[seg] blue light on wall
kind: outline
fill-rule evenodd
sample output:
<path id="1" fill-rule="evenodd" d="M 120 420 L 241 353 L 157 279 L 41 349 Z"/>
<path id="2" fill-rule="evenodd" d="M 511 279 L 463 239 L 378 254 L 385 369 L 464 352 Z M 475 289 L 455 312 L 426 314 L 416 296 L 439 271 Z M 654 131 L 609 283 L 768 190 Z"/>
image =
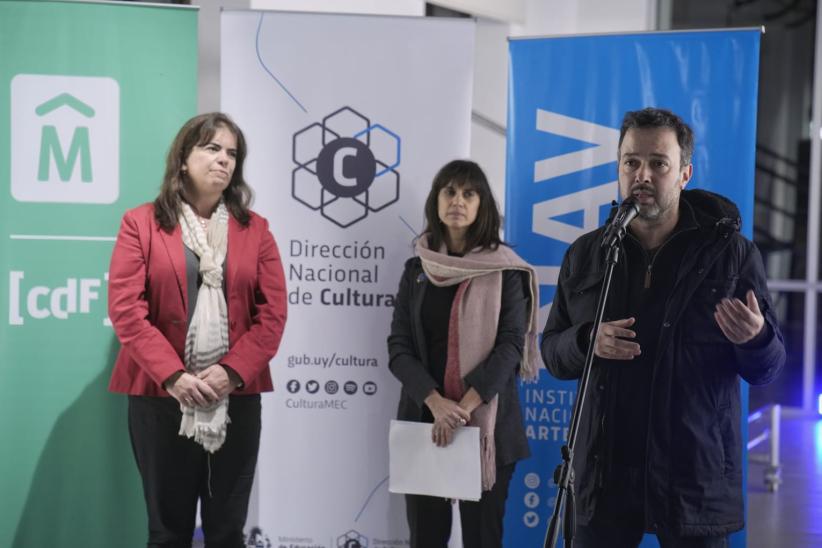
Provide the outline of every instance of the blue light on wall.
<path id="1" fill-rule="evenodd" d="M 816 470 L 822 470 L 822 420 L 818 420 L 814 428 L 815 444 L 816 466 Z"/>
<path id="2" fill-rule="evenodd" d="M 822 394 L 819 394 L 818 397 L 818 412 L 821 416 L 822 414 Z"/>

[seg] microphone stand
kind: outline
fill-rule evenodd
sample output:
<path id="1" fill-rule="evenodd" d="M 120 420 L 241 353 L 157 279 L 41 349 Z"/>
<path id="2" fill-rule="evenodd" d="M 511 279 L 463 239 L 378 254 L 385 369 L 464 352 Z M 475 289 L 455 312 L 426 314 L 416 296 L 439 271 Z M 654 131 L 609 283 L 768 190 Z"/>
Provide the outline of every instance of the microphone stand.
<path id="1" fill-rule="evenodd" d="M 563 534 L 565 548 L 572 548 L 575 531 L 575 500 L 573 484 L 574 479 L 573 466 L 574 453 L 581 415 L 588 389 L 588 385 L 594 357 L 594 344 L 603 316 L 614 269 L 619 259 L 619 245 L 625 234 L 626 229 L 622 228 L 607 238 L 608 232 L 602 246 L 608 246 L 606 258 L 606 270 L 603 284 L 598 298 L 594 324 L 590 334 L 588 348 L 571 419 L 568 439 L 568 443 L 561 448 L 562 462 L 555 470 L 553 478 L 558 487 L 558 491 L 549 525 L 544 542 L 544 548 L 554 548 L 558 539 L 559 519 L 564 507 Z"/>

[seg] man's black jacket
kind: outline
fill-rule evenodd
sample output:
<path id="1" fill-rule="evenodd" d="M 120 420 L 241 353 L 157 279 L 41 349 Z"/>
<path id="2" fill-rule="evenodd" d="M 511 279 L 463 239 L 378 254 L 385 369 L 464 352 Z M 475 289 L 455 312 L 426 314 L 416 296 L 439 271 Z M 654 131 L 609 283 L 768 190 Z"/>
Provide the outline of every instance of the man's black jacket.
<path id="1" fill-rule="evenodd" d="M 739 234 L 739 211 L 731 201 L 707 191 L 693 190 L 681 193 L 680 214 L 692 214 L 696 221 L 666 306 L 653 361 L 644 475 L 645 526 L 683 536 L 710 536 L 726 534 L 743 528 L 741 408 L 739 376 L 752 384 L 767 384 L 778 374 L 785 362 L 785 349 L 769 297 L 761 256 L 754 244 Z M 605 270 L 605 250 L 601 248 L 602 228 L 580 237 L 567 251 L 561 268 L 557 290 L 543 336 L 542 355 L 551 374 L 560 379 L 576 379 L 581 375 L 596 303 Z M 609 460 L 618 441 L 609 435 L 608 424 L 621 418 L 614 416 L 614 383 L 609 382 L 614 364 L 595 358 L 588 396 L 580 422 L 574 468 L 578 519 L 585 525 L 592 519 L 601 487 L 609 478 Z M 764 334 L 752 343 L 737 346 L 727 340 L 714 319 L 715 306 L 723 297 L 736 297 L 744 301 L 747 290 L 753 289 L 765 319 Z M 616 299 L 610 299 L 605 311 L 605 321 L 625 318 Z M 611 294 L 618 291 L 627 268 L 617 264 Z"/>

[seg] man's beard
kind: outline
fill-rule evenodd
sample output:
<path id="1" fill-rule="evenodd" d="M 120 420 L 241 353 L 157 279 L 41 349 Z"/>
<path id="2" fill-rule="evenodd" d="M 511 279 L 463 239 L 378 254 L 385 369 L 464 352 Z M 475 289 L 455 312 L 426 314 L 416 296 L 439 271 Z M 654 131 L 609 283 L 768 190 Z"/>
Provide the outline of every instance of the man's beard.
<path id="1" fill-rule="evenodd" d="M 658 203 L 654 202 L 655 203 L 649 204 L 640 205 L 638 217 L 644 220 L 650 221 L 654 221 L 659 219 L 662 213 L 662 209 Z"/>
<path id="2" fill-rule="evenodd" d="M 671 204 L 660 203 L 658 194 L 655 188 L 649 185 L 640 184 L 631 189 L 631 196 L 641 192 L 649 194 L 653 197 L 653 202 L 649 204 L 639 204 L 639 218 L 648 221 L 656 221 L 660 219 L 666 211 L 670 209 Z"/>

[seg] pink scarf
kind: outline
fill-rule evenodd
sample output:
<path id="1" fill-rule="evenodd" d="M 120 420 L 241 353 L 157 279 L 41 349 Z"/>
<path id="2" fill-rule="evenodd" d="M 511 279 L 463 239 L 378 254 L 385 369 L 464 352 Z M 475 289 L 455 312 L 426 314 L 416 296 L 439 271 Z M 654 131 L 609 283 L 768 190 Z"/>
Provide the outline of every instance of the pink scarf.
<path id="1" fill-rule="evenodd" d="M 449 322 L 448 345 L 444 386 L 445 396 L 458 402 L 466 392 L 463 378 L 487 358 L 495 344 L 501 307 L 502 275 L 503 270 L 519 270 L 527 273 L 530 286 L 528 323 L 519 375 L 526 380 L 536 380 L 541 363 L 537 347 L 538 282 L 534 269 L 520 258 L 511 248 L 501 245 L 495 250 L 474 250 L 463 257 L 449 256 L 444 247 L 437 252 L 428 248 L 428 234 L 423 234 L 416 242 L 416 251 L 422 262 L 423 269 L 431 282 L 437 286 L 459 285 L 452 306 Z M 496 471 L 494 433 L 498 402 L 498 395 L 473 411 L 470 424 L 480 428 L 482 483 L 483 490 L 490 490 L 494 484 Z"/>

